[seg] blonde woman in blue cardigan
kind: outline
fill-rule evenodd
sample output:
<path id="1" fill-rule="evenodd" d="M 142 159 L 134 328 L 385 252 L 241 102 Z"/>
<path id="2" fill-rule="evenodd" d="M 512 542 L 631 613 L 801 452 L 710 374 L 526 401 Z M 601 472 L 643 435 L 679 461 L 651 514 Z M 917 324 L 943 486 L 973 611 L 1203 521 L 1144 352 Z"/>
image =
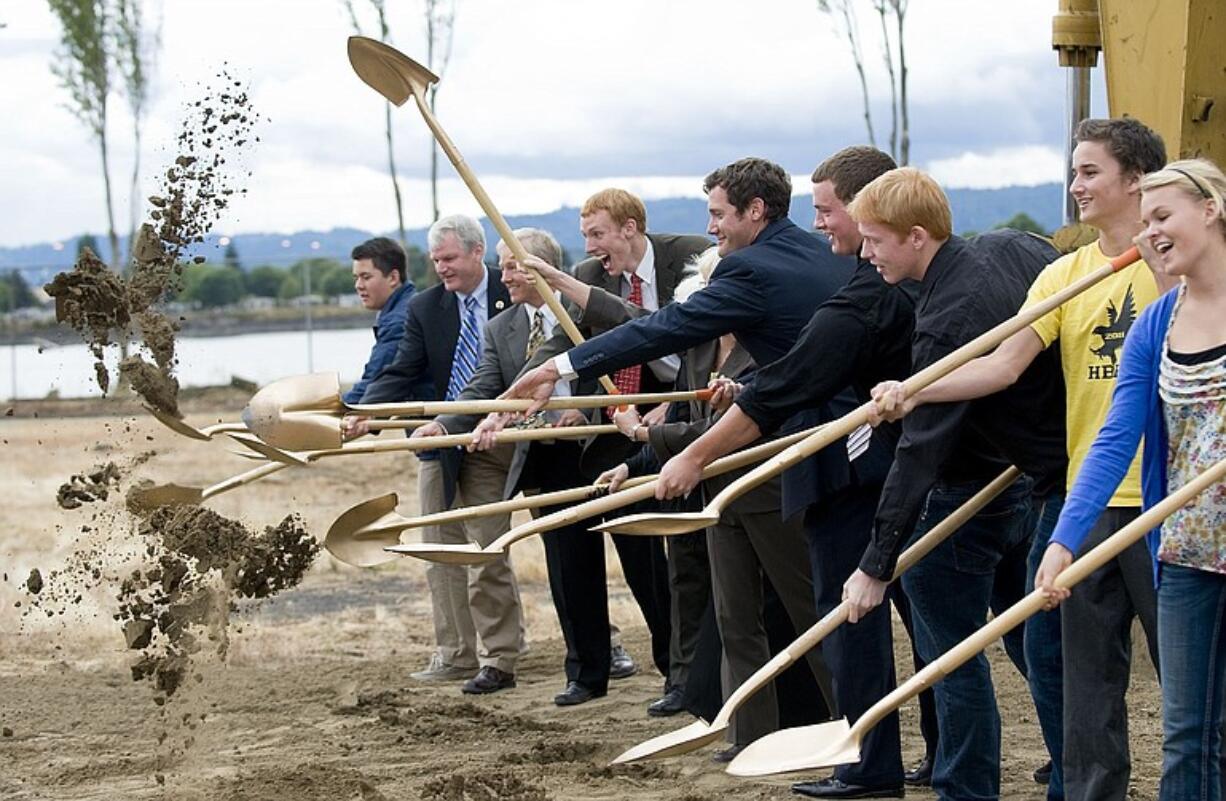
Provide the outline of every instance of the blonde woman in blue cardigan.
<path id="1" fill-rule="evenodd" d="M 1226 200 L 1226 174 L 1207 160 L 1183 160 L 1145 177 L 1142 183 L 1142 217 L 1146 227 L 1138 239 L 1151 265 L 1180 280 L 1181 284 L 1144 310 L 1127 335 L 1110 412 L 1071 490 L 1035 580 L 1055 606 L 1070 593 L 1053 587 L 1054 578 L 1068 565 L 1125 472 L 1143 436 L 1142 489 L 1144 506 L 1151 506 L 1226 455 Z M 1147 535 L 1158 584 L 1158 624 L 1163 700 L 1164 742 L 1160 800 L 1222 799 L 1220 764 L 1223 692 L 1226 687 L 1226 483 L 1218 483 Z"/>

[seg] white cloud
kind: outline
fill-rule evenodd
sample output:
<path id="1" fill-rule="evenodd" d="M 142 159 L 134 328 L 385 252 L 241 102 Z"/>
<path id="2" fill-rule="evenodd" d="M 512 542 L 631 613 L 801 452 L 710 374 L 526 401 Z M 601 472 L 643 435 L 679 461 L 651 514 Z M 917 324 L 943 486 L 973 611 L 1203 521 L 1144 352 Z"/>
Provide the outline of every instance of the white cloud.
<path id="1" fill-rule="evenodd" d="M 773 159 L 802 176 L 829 151 L 865 140 L 860 96 L 845 43 L 811 0 L 754 4 L 733 0 L 623 0 L 615 5 L 546 0 L 518 3 L 465 0 L 458 3 L 453 55 L 438 96 L 438 117 L 505 214 L 530 213 L 578 202 L 596 187 L 617 183 L 650 195 L 700 195 L 699 176 L 720 164 L 751 153 Z M 247 83 L 254 108 L 271 120 L 260 129 L 261 145 L 248 156 L 250 195 L 220 227 L 237 231 L 356 225 L 387 230 L 395 217 L 387 181 L 382 102 L 350 70 L 344 49 L 351 28 L 338 0 L 175 0 L 164 4 L 163 44 L 145 137 L 146 194 L 166 161 L 185 104 L 195 99 L 222 66 Z M 910 8 L 907 37 L 912 99 L 912 159 L 970 183 L 1050 180 L 1061 174 L 1034 154 L 1060 146 L 1063 77 L 1048 44 L 1052 9 L 1033 3 L 927 0 Z M 6 28 L 0 30 L 0 75 L 22 77 L 0 81 L 0 186 L 0 246 L 100 231 L 104 218 L 96 147 L 63 106 L 64 95 L 49 69 L 59 30 L 45 3 L 30 1 L 5 7 Z M 393 110 L 396 149 L 411 225 L 425 220 L 429 136 L 412 106 Z M 878 21 L 871 11 L 860 18 L 879 144 L 888 126 L 886 77 L 880 59 Z M 111 130 L 117 216 L 126 229 L 127 179 L 132 157 L 127 111 L 117 97 Z M 388 4 L 394 43 L 412 57 L 424 52 L 420 2 Z M 448 211 L 476 207 L 443 159 L 441 196 Z"/>
<path id="2" fill-rule="evenodd" d="M 999 188 L 1009 186 L 1032 186 L 1061 180 L 1064 173 L 1064 158 L 1061 151 L 1049 146 L 1024 146 L 994 150 L 987 152 L 965 152 L 958 156 L 933 160 L 926 165 L 927 170 L 941 185 L 953 188 Z"/>

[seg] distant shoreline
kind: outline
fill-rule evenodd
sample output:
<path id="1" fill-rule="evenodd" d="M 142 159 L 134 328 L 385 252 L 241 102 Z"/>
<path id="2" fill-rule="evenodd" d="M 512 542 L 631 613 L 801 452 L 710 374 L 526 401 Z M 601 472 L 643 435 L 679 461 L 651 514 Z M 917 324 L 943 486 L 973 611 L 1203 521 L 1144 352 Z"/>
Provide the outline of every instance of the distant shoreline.
<path id="1" fill-rule="evenodd" d="M 180 328 L 178 336 L 182 338 L 210 338 L 260 333 L 306 331 L 303 309 L 293 308 L 277 308 L 257 311 L 221 310 L 206 313 L 194 312 L 185 315 L 179 321 Z M 57 323 L 41 324 L 24 323 L 14 330 L 13 324 L 0 327 L 0 346 L 51 344 L 59 346 L 81 343 L 80 337 L 69 327 Z M 312 308 L 312 330 L 333 330 L 371 328 L 374 322 L 374 314 L 364 309 L 319 305 Z"/>

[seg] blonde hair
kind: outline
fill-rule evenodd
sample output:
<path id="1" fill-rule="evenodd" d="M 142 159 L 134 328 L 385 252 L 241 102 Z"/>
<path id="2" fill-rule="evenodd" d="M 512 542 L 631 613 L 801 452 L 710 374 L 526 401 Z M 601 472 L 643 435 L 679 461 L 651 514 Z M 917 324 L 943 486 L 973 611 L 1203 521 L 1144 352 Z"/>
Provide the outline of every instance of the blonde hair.
<path id="1" fill-rule="evenodd" d="M 683 302 L 709 284 L 711 275 L 720 261 L 717 246 L 713 246 L 700 253 L 693 256 L 686 262 L 682 279 L 674 291 L 674 301 Z"/>
<path id="2" fill-rule="evenodd" d="M 948 239 L 952 233 L 952 219 L 948 200 L 939 185 L 929 176 L 915 168 L 905 167 L 884 173 L 867 184 L 856 196 L 846 210 L 857 223 L 871 223 L 883 225 L 901 236 L 906 236 L 913 226 L 923 227 L 935 241 Z"/>
<path id="3" fill-rule="evenodd" d="M 1221 231 L 1226 237 L 1226 174 L 1214 163 L 1205 159 L 1187 159 L 1172 162 L 1160 169 L 1143 177 L 1139 188 L 1144 192 L 1167 186 L 1174 186 L 1180 189 L 1184 194 L 1197 201 L 1209 201 L 1213 203 Z"/>
<path id="4" fill-rule="evenodd" d="M 601 210 L 607 211 L 614 224 L 620 228 L 628 220 L 635 220 L 639 233 L 645 233 L 647 229 L 646 211 L 643 202 L 636 196 L 625 190 L 617 188 L 607 188 L 597 192 L 585 201 L 580 212 L 581 217 L 587 217 Z"/>

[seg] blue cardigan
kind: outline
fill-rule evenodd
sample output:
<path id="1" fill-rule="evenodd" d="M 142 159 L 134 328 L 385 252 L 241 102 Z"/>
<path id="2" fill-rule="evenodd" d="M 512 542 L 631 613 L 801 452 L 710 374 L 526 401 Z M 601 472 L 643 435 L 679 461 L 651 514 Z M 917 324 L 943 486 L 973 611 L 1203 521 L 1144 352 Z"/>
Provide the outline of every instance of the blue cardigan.
<path id="1" fill-rule="evenodd" d="M 1168 292 L 1145 309 L 1128 332 L 1122 352 L 1118 376 L 1108 415 L 1093 444 L 1070 491 L 1051 539 L 1076 553 L 1124 477 L 1144 435 L 1141 476 L 1143 505 L 1147 510 L 1168 495 L 1168 438 L 1158 388 L 1158 377 L 1164 342 L 1178 294 L 1177 288 Z M 1154 565 L 1155 584 L 1158 579 L 1158 552 L 1161 528 L 1155 528 L 1145 536 Z"/>

